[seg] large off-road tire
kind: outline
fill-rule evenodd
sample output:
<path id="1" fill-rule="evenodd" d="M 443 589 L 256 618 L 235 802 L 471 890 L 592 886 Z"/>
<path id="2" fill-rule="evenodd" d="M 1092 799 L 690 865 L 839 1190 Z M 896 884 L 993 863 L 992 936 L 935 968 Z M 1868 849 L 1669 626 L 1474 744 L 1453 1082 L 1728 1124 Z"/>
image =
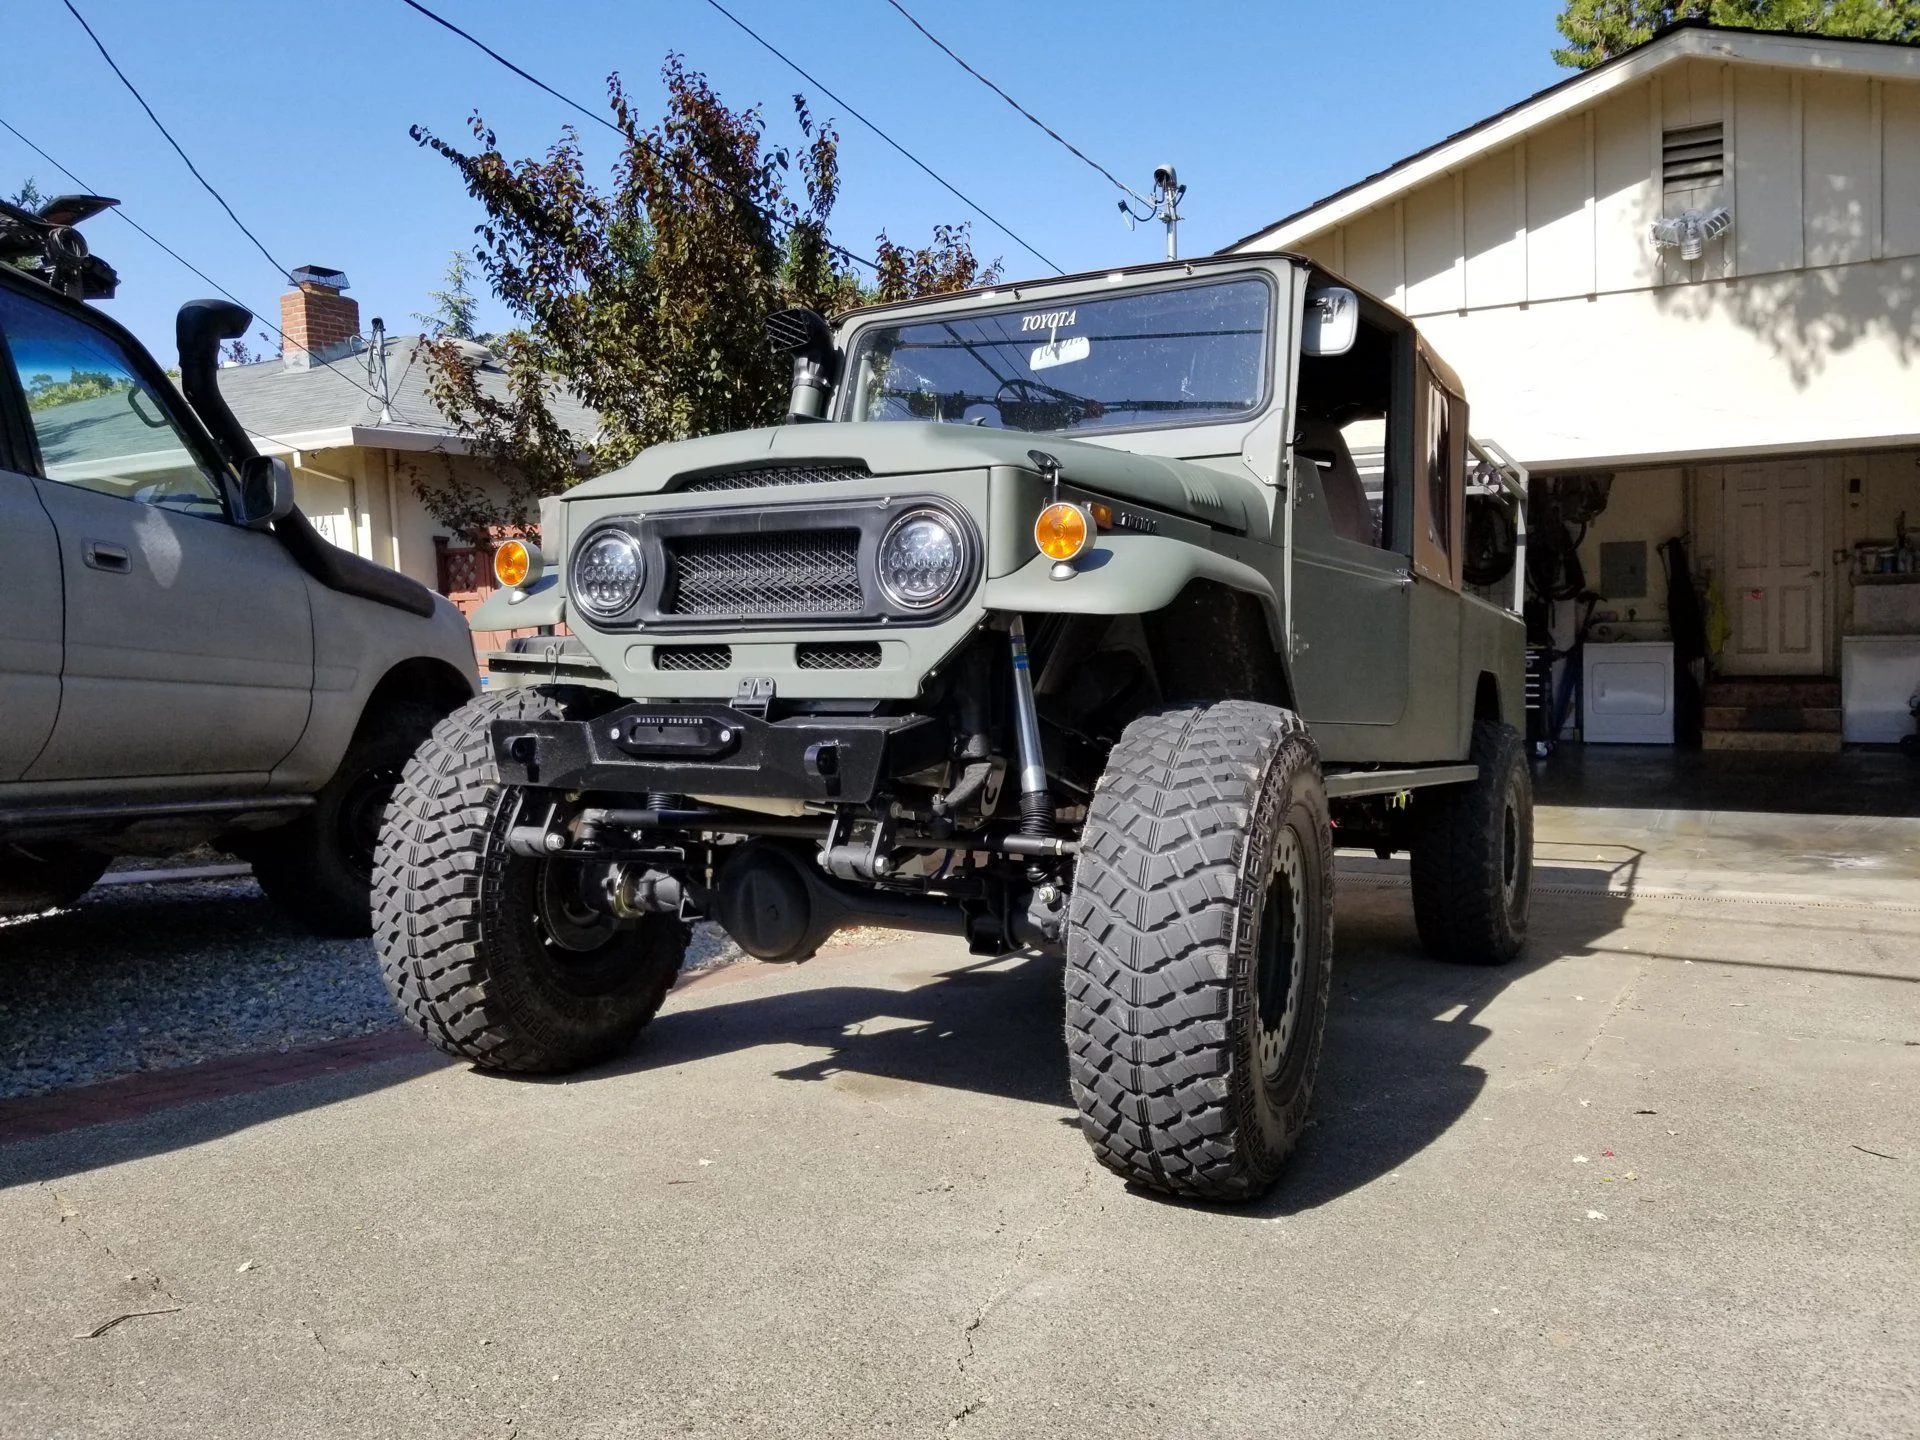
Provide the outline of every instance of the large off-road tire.
<path id="1" fill-rule="evenodd" d="M 1067 931 L 1066 1024 L 1072 1087 L 1083 1130 L 1103 1164 L 1131 1182 L 1170 1194 L 1214 1200 L 1252 1199 L 1272 1184 L 1302 1131 L 1320 1055 L 1332 969 L 1333 871 L 1328 813 L 1315 745 L 1298 715 L 1263 704 L 1233 701 L 1151 714 L 1131 723 L 1111 752 L 1084 825 Z"/>
<path id="2" fill-rule="evenodd" d="M 72 905 L 97 882 L 109 865 L 109 857 L 58 841 L 0 846 L 0 917 L 26 915 Z"/>
<path id="3" fill-rule="evenodd" d="M 1469 784 L 1421 789 L 1414 794 L 1410 864 L 1413 904 L 1419 939 L 1431 956 L 1456 963 L 1498 965 L 1514 957 L 1525 943 L 1530 902 L 1533 828 L 1531 777 L 1523 737 L 1511 726 L 1482 720 L 1474 726 L 1471 760 L 1479 767 L 1479 777 Z"/>
<path id="4" fill-rule="evenodd" d="M 270 899 L 307 928 L 324 935 L 359 938 L 372 932 L 370 893 L 383 813 L 406 764 L 444 712 L 428 705 L 407 702 L 382 709 L 362 727 L 311 810 L 291 824 L 258 837 L 246 847 L 257 880 Z"/>
<path id="5" fill-rule="evenodd" d="M 377 860 L 374 893 L 375 942 L 384 977 L 401 1015 L 434 1047 L 487 1069 L 540 1073 L 574 1069 L 623 1051 L 657 1011 L 682 963 L 691 933 L 688 924 L 664 914 L 619 923 L 581 899 L 581 886 L 591 880 L 577 863 L 521 857 L 508 851 L 505 837 L 519 810 L 517 791 L 501 784 L 489 741 L 494 719 L 566 719 L 579 702 L 552 691 L 520 690 L 477 698 L 441 722 L 408 764 L 388 808 Z"/>

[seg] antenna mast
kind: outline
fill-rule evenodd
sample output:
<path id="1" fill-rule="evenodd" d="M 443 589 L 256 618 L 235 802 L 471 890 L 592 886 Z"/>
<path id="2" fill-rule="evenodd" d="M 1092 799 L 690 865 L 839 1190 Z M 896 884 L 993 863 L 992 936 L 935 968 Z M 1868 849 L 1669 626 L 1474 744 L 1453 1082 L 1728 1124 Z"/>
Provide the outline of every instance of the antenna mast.
<path id="1" fill-rule="evenodd" d="M 1166 228 L 1166 253 L 1168 261 L 1178 259 L 1177 231 L 1180 218 L 1178 207 L 1186 192 L 1186 186 L 1178 182 L 1177 173 L 1173 164 L 1163 164 L 1154 169 L 1154 189 L 1150 197 L 1138 197 L 1138 192 L 1128 191 L 1144 201 L 1148 207 L 1145 214 L 1136 214 L 1126 199 L 1117 203 L 1128 229 L 1133 229 L 1136 223 L 1158 219 Z"/>

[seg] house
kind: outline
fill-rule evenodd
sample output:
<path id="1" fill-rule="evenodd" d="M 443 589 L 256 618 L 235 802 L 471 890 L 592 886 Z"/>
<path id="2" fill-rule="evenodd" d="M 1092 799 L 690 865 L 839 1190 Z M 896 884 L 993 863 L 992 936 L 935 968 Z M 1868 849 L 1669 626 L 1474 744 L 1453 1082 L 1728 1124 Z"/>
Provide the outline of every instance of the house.
<path id="1" fill-rule="evenodd" d="M 1664 641 L 1669 619 L 1657 545 L 1680 536 L 1727 630 L 1710 663 L 1722 682 L 1775 681 L 1771 689 L 1709 686 L 1706 744 L 1723 748 L 1839 748 L 1840 675 L 1848 671 L 1846 738 L 1890 741 L 1909 729 L 1904 698 L 1920 681 L 1920 582 L 1898 550 L 1903 525 L 1920 534 L 1920 48 L 1721 28 L 1692 22 L 1537 94 L 1227 247 L 1304 253 L 1411 316 L 1467 384 L 1475 433 L 1493 436 L 1540 477 L 1587 477 L 1582 494 L 1607 502 L 1578 543 L 1586 584 L 1596 590 L 1589 641 Z M 1554 617 L 1562 644 L 1581 616 L 1570 604 Z"/>
<path id="2" fill-rule="evenodd" d="M 281 297 L 282 357 L 222 368 L 221 392 L 262 453 L 284 456 L 292 468 L 297 502 L 321 533 L 341 547 L 406 573 L 471 610 L 493 587 L 488 553 L 470 547 L 430 514 L 416 493 L 415 480 L 454 476 L 485 490 L 498 483 L 427 394 L 425 360 L 417 356 L 419 335 L 389 335 L 377 318 L 363 335 L 357 302 L 345 294 L 348 278 L 337 269 L 308 265 L 293 272 L 295 286 Z M 564 397 L 554 398 L 555 415 L 572 431 L 586 437 L 598 426 L 593 413 Z M 481 383 L 504 389 L 505 377 L 476 345 L 472 348 Z"/>

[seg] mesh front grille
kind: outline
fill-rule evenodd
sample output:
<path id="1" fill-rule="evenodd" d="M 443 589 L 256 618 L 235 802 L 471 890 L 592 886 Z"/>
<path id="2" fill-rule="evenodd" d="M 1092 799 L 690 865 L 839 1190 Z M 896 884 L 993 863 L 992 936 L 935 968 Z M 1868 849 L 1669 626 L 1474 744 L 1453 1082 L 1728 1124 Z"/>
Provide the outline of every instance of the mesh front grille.
<path id="1" fill-rule="evenodd" d="M 718 492 L 791 485 L 810 485 L 853 479 L 870 478 L 870 470 L 863 464 L 826 465 L 771 467 L 697 476 L 673 487 L 677 492 Z"/>
<path id="2" fill-rule="evenodd" d="M 724 645 L 690 645 L 686 646 L 659 646 L 654 649 L 652 660 L 653 668 L 662 671 L 714 671 L 727 669 L 731 664 L 731 647 Z"/>
<path id="3" fill-rule="evenodd" d="M 830 642 L 802 643 L 796 646 L 796 662 L 799 669 L 837 670 L 877 669 L 881 662 L 881 646 L 876 642 Z"/>
<path id="4" fill-rule="evenodd" d="M 859 530 L 848 528 L 799 532 L 670 538 L 666 542 L 670 584 L 664 612 L 673 615 L 723 617 L 843 615 L 859 613 L 863 604 L 858 565 Z"/>

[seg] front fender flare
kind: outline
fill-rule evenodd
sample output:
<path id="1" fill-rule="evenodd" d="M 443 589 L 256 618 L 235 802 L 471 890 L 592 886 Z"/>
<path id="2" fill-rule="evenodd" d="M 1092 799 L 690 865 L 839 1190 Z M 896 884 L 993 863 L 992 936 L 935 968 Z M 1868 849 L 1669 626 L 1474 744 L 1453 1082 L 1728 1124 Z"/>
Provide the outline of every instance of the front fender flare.
<path id="1" fill-rule="evenodd" d="M 1285 647 L 1280 603 L 1271 580 L 1255 568 L 1208 547 L 1164 536 L 1103 532 L 1097 545 L 1081 558 L 1071 579 L 1051 579 L 1052 562 L 1038 555 L 1012 573 L 986 582 L 982 600 L 990 611 L 1106 615 L 1149 614 L 1167 607 L 1191 581 L 1207 580 L 1258 598 L 1276 651 Z"/>
<path id="2" fill-rule="evenodd" d="M 540 577 L 532 585 L 519 589 L 499 589 L 488 596 L 470 617 L 470 627 L 476 631 L 502 631 L 559 625 L 564 620 L 565 607 L 557 573 Z"/>

